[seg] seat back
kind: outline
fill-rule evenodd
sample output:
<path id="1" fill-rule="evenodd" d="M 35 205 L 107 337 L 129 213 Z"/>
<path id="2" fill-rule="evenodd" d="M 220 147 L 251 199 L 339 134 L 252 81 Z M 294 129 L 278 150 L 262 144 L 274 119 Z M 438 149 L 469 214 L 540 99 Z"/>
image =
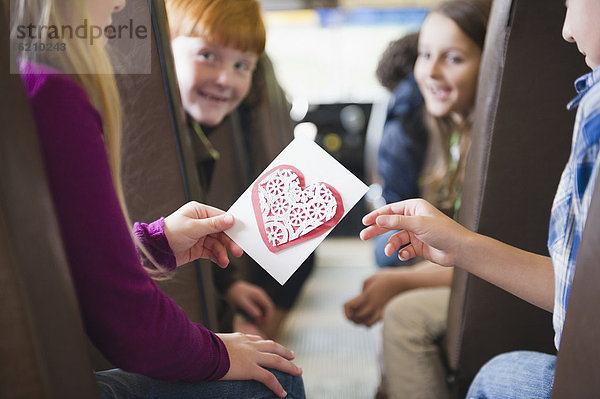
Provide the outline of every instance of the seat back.
<path id="1" fill-rule="evenodd" d="M 19 75 L 11 75 L 9 57 L 0 57 L 0 116 L 0 213 L 0 310 L 0 398 L 94 398 L 98 395 L 78 306 L 61 240 L 51 195 L 48 187 L 37 135 L 29 104 Z M 0 2 L 0 47 L 7 49 L 9 45 L 6 11 Z"/>
<path id="2" fill-rule="evenodd" d="M 600 382 L 597 378 L 600 374 L 600 345 L 598 341 L 600 334 L 600 318 L 598 318 L 598 303 L 600 303 L 600 291 L 597 287 L 600 283 L 600 269 L 597 264 L 600 257 L 600 193 L 600 176 L 597 176 L 591 204 L 586 224 L 577 257 L 576 269 L 574 275 L 556 367 L 552 399 L 589 398 L 597 396 L 600 391 Z"/>
<path id="3" fill-rule="evenodd" d="M 494 0 L 481 67 L 472 142 L 463 189 L 463 197 L 459 220 L 466 227 L 520 248 L 547 255 L 546 243 L 550 210 L 561 172 L 568 157 L 575 114 L 564 107 L 574 94 L 572 81 L 587 70 L 575 47 L 561 40 L 561 29 L 565 11 L 563 2 L 542 0 Z M 550 313 L 541 310 L 470 274 L 457 270 L 454 277 L 449 307 L 445 352 L 456 397 L 463 397 L 473 376 L 485 362 L 496 354 L 517 349 L 528 349 L 553 352 L 553 337 Z"/>
<path id="4" fill-rule="evenodd" d="M 151 74 L 117 76 L 124 110 L 123 165 L 123 181 L 126 200 L 132 220 L 148 222 L 169 214 L 191 199 L 202 201 L 204 194 L 199 185 L 179 94 L 170 47 L 169 31 L 164 2 L 152 0 L 147 2 L 128 2 L 127 7 L 134 7 L 133 13 L 151 13 L 152 22 L 151 49 Z M 216 315 L 214 311 L 211 267 L 190 266 L 179 268 L 172 278 L 160 284 L 162 289 L 182 307 L 193 321 L 200 322 L 210 328 L 216 325 Z M 122 16 L 128 19 L 131 15 L 126 10 Z"/>
<path id="5" fill-rule="evenodd" d="M 151 72 L 147 74 L 116 74 L 123 110 L 122 174 L 125 199 L 132 221 L 150 222 L 163 216 L 167 216 L 189 200 L 203 201 L 204 194 L 198 180 L 178 90 L 170 44 L 169 31 L 164 1 L 150 0 L 139 2 L 127 2 L 126 9 L 113 15 L 113 25 L 127 24 L 128 20 L 143 21 L 150 15 L 152 28 L 150 36 L 151 42 L 150 52 Z M 217 324 L 214 287 L 212 281 L 212 265 L 201 265 L 197 261 L 179 268 L 166 280 L 158 282 L 159 286 L 184 309 L 191 321 L 201 323 L 211 329 L 215 329 Z M 94 351 L 94 365 L 98 370 L 112 367 L 99 353 Z"/>

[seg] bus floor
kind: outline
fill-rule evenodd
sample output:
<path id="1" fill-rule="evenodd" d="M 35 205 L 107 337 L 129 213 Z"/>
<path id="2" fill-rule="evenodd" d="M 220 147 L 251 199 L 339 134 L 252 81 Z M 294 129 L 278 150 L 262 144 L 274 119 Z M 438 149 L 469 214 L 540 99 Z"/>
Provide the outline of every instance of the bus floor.
<path id="1" fill-rule="evenodd" d="M 284 322 L 278 341 L 294 351 L 296 356 L 295 363 L 302 367 L 307 399 L 370 399 L 374 397 L 379 380 L 379 360 L 380 324 L 370 328 L 355 325 L 345 318 L 343 310 L 343 303 L 358 294 L 361 289 L 363 280 L 376 270 L 371 244 L 356 238 L 337 238 L 326 238 L 316 250 L 316 264 L 312 274 L 305 284 L 296 304 Z"/>

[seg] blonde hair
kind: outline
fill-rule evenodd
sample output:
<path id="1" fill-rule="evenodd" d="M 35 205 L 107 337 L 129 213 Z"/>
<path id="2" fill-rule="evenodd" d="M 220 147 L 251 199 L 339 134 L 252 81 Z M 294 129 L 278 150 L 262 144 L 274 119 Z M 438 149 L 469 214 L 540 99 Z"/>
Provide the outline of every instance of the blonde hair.
<path id="1" fill-rule="evenodd" d="M 253 52 L 260 56 L 264 51 L 266 40 L 266 31 L 262 17 L 260 3 L 255 0 L 166 0 L 165 3 L 167 11 L 172 39 L 179 36 L 199 37 L 213 44 L 237 49 L 246 52 Z"/>
<path id="2" fill-rule="evenodd" d="M 84 90 L 90 102 L 101 115 L 104 141 L 111 169 L 112 178 L 123 214 L 129 226 L 131 226 L 131 220 L 127 209 L 121 177 L 121 155 L 122 111 L 120 97 L 115 79 L 114 70 L 105 46 L 99 42 L 91 46 L 86 40 L 70 37 L 64 37 L 59 40 L 67 43 L 67 50 L 63 52 L 24 52 L 18 55 L 19 59 L 46 64 L 70 75 Z M 86 1 L 42 0 L 13 0 L 14 7 L 11 11 L 14 19 L 10 37 L 14 37 L 16 26 L 24 22 L 40 26 L 64 26 L 70 24 L 77 24 L 90 17 Z M 132 234 L 136 246 L 152 265 L 146 268 L 154 278 L 164 275 L 164 269 L 156 262 L 136 237 Z M 4 1 L 9 4 L 10 0 Z"/>
<path id="3" fill-rule="evenodd" d="M 86 93 L 90 102 L 98 111 L 102 117 L 104 138 L 112 173 L 113 180 L 124 211 L 126 211 L 120 173 L 120 153 L 122 116 L 121 111 L 121 105 L 113 70 L 109 57 L 104 46 L 100 44 L 90 45 L 84 40 L 73 38 L 65 37 L 60 40 L 67 43 L 67 50 L 63 52 L 24 52 L 18 55 L 20 59 L 28 60 L 49 65 L 59 70 L 70 73 L 72 78 L 78 82 Z M 66 2 L 54 0 L 21 0 L 12 2 L 17 6 L 12 11 L 17 13 L 13 17 L 13 30 L 17 23 L 25 22 L 40 26 L 64 26 L 70 24 L 75 24 L 89 18 L 87 5 L 86 1 L 72 1 Z"/>

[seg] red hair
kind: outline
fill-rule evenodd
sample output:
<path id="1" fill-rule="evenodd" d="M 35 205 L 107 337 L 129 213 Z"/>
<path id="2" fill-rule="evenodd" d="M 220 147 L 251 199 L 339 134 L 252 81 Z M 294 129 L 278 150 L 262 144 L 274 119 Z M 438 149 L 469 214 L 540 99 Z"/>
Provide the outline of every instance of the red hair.
<path id="1" fill-rule="evenodd" d="M 266 32 L 259 2 L 255 0 L 165 0 L 172 39 L 179 36 L 199 37 L 213 44 L 233 48 L 246 52 L 253 52 L 260 56 L 264 51 L 266 40 Z"/>

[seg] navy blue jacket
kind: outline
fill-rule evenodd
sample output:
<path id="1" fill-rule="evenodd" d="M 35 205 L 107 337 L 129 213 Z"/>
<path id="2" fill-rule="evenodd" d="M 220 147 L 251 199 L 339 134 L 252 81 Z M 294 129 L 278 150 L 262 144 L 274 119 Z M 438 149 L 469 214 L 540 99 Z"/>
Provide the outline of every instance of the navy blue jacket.
<path id="1" fill-rule="evenodd" d="M 384 182 L 383 195 L 387 203 L 396 202 L 402 200 L 419 196 L 418 181 L 423 167 L 428 138 L 428 134 L 423 119 L 424 106 L 423 99 L 413 75 L 411 73 L 395 87 L 388 111 L 379 150 L 378 167 L 379 172 Z"/>

